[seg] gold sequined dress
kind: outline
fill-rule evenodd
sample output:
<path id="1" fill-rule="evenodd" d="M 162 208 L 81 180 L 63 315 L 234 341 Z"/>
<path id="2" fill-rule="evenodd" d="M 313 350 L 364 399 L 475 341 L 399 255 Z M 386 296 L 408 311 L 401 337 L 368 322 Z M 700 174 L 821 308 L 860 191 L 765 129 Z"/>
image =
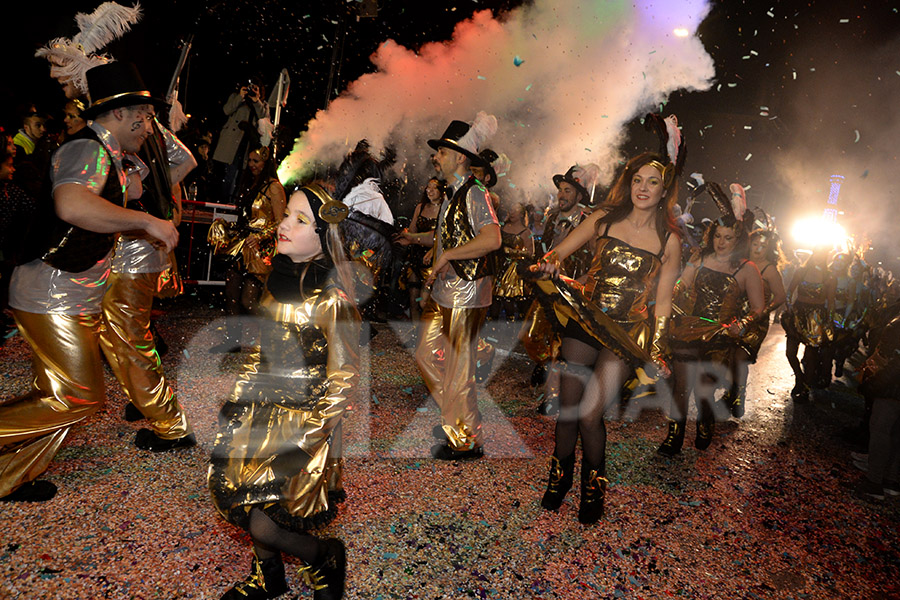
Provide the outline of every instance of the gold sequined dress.
<path id="1" fill-rule="evenodd" d="M 564 337 L 572 337 L 589 344 L 608 348 L 625 360 L 639 366 L 650 361 L 648 352 L 652 337 L 650 304 L 655 297 L 661 266 L 661 256 L 665 246 L 657 254 L 631 245 L 608 234 L 609 225 L 597 241 L 594 257 L 584 285 L 579 287 L 574 281 L 563 278 L 556 284 L 557 290 L 565 301 L 554 301 L 557 316 L 565 326 Z"/>
<path id="2" fill-rule="evenodd" d="M 278 301 L 272 294 L 272 279 L 260 306 L 269 319 L 261 324 L 261 345 L 250 357 L 231 394 L 219 413 L 219 429 L 210 461 L 208 483 L 216 509 L 231 523 L 247 528 L 251 507 L 260 507 L 280 526 L 296 531 L 302 531 L 327 524 L 335 515 L 341 460 L 329 457 L 331 437 L 356 391 L 359 374 L 360 317 L 356 308 L 339 288 L 328 284 L 289 301 Z"/>
<path id="3" fill-rule="evenodd" d="M 279 183 L 273 179 L 264 185 L 254 197 L 251 203 L 244 208 L 236 224 L 219 219 L 213 222 L 208 234 L 208 241 L 214 248 L 216 254 L 235 257 L 240 256 L 246 271 L 263 279 L 272 271 L 271 261 L 276 249 L 276 231 L 282 215 L 275 215 L 269 194 L 272 187 Z M 257 238 L 258 244 L 255 250 L 245 243 L 251 233 Z"/>
<path id="4" fill-rule="evenodd" d="M 520 262 L 531 258 L 528 248 L 528 238 L 523 235 L 530 230 L 524 228 L 519 233 L 513 233 L 501 231 L 502 244 L 497 273 L 494 283 L 493 294 L 495 298 L 506 298 L 512 300 L 522 300 L 530 293 L 530 287 L 518 274 L 517 267 Z"/>
<path id="5" fill-rule="evenodd" d="M 670 331 L 670 341 L 674 357 L 681 360 L 711 360 L 725 364 L 730 360 L 730 352 L 735 346 L 735 341 L 726 333 L 726 326 L 739 316 L 744 296 L 735 276 L 747 261 L 743 262 L 733 273 L 725 273 L 707 268 L 701 264 L 696 273 L 692 286 L 683 290 L 676 290 L 675 304 L 676 308 Z"/>
<path id="6" fill-rule="evenodd" d="M 798 287 L 798 297 L 820 301 L 822 303 L 798 301 L 793 304 L 790 311 L 782 321 L 787 336 L 798 340 L 802 344 L 813 347 L 819 347 L 833 339 L 833 330 L 825 303 L 825 283 L 814 283 L 803 280 Z"/>

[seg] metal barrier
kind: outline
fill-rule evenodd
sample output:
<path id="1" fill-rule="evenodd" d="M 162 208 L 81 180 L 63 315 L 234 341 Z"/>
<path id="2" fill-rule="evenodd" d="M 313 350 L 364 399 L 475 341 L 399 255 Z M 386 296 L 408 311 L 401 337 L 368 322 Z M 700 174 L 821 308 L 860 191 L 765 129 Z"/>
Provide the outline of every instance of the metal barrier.
<path id="1" fill-rule="evenodd" d="M 187 239 L 187 248 L 181 242 L 178 249 L 180 256 L 178 256 L 182 279 L 185 284 L 212 285 L 224 286 L 224 279 L 214 278 L 213 259 L 214 255 L 212 249 L 207 242 L 208 228 L 217 217 L 232 222 L 237 220 L 237 207 L 233 204 L 221 204 L 184 199 L 182 221 L 179 227 L 181 239 Z M 205 253 L 205 261 L 201 256 Z M 199 239 L 194 238 L 200 233 Z"/>

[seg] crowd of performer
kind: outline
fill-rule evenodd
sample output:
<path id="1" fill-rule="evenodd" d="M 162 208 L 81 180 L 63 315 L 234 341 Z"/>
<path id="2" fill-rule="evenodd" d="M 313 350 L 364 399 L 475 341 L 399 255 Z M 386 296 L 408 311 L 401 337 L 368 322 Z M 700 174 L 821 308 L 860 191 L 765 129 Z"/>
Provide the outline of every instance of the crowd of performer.
<path id="1" fill-rule="evenodd" d="M 297 557 L 318 599 L 343 597 L 347 562 L 343 541 L 314 534 L 335 518 L 343 493 L 342 415 L 359 390 L 359 349 L 386 296 L 402 305 L 415 329 L 415 359 L 427 390 L 441 411 L 430 453 L 435 460 L 474 461 L 490 455 L 489 432 L 478 407 L 478 385 L 489 373 L 494 345 L 484 323 L 514 323 L 523 348 L 534 363 L 531 382 L 540 391 L 539 414 L 556 417 L 554 445 L 540 506 L 557 512 L 574 483 L 576 463 L 580 463 L 579 521 L 588 526 L 603 518 L 607 484 L 606 423 L 624 403 L 652 390 L 669 421 L 657 453 L 672 458 L 682 452 L 691 413 L 697 451 L 713 448 L 716 422 L 742 416 L 759 399 L 747 395 L 748 374 L 776 314 L 787 336 L 786 354 L 796 379 L 790 397 L 797 404 L 808 403 L 851 368 L 866 400 L 859 494 L 874 499 L 900 494 L 900 363 L 900 289 L 891 274 L 866 262 L 866 245 L 819 246 L 794 260 L 791 278 L 778 232 L 769 214 L 749 207 L 744 187 L 682 178 L 686 146 L 675 117 L 645 116 L 658 149 L 628 159 L 605 195 L 600 193 L 597 165 L 577 164 L 551 177 L 557 199 L 545 212 L 505 195 L 497 185 L 510 167 L 508 156 L 487 146 L 503 123 L 482 111 L 471 121 L 455 120 L 438 136 L 429 131 L 430 166 L 408 227 L 399 227 L 384 188 L 395 158 L 389 149 L 377 158 L 364 140 L 321 177 L 279 182 L 272 147 L 243 135 L 238 124 L 268 111 L 256 82 L 236 91 L 213 158 L 229 166 L 218 181 L 238 207 L 237 220 L 214 222 L 207 239 L 227 266 L 225 293 L 229 323 L 212 352 L 241 352 L 241 314 L 258 316 L 259 338 L 221 412 L 207 476 L 214 507 L 227 521 L 248 531 L 253 543 L 250 574 L 222 598 L 273 598 L 287 591 L 283 553 Z M 0 501 L 47 501 L 57 487 L 42 477 L 70 430 L 101 409 L 105 400 L 102 354 L 130 400 L 123 418 L 147 421 L 132 443 L 146 452 L 177 451 L 197 445 L 188 416 L 165 377 L 149 318 L 154 298 L 178 292 L 173 254 L 185 187 L 214 181 L 206 159 L 212 140 L 204 137 L 190 148 L 167 126 L 169 104 L 149 92 L 136 68 L 98 53 L 107 41 L 76 39 L 55 39 L 39 52 L 67 93 L 65 138 L 50 156 L 34 155 L 44 124 L 35 110 L 24 119 L 21 133 L 0 143 L 4 284 L 15 326 L 33 351 L 34 386 L 30 395 L 0 404 Z M 719 216 L 694 225 L 688 209 L 702 198 L 711 200 Z M 132 23 L 135 13 L 93 14 Z"/>

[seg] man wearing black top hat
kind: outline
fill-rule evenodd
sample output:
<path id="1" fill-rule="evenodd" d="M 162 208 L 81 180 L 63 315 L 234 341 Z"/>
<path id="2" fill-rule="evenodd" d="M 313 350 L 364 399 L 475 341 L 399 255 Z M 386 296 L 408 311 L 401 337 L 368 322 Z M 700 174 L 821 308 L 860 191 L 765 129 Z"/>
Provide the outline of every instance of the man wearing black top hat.
<path id="1" fill-rule="evenodd" d="M 592 197 L 587 188 L 593 185 L 594 168 L 588 169 L 575 164 L 564 174 L 553 175 L 553 181 L 558 191 L 556 210 L 549 214 L 541 237 L 543 252 L 552 253 L 589 213 L 584 207 Z M 539 303 L 535 300 L 526 316 L 527 330 L 531 332 L 543 332 L 544 335 L 531 335 L 527 337 L 545 341 L 537 343 L 530 340 L 524 344 L 529 356 L 537 363 L 530 379 L 534 385 L 547 382 L 537 410 L 542 415 L 555 415 L 558 409 L 559 373 L 555 359 L 560 346 L 559 331 L 550 331 L 555 320 L 544 313 Z M 588 272 L 592 261 L 592 247 L 588 243 L 559 264 L 561 272 L 575 280 Z M 548 345 L 552 352 L 547 356 Z"/>
<path id="2" fill-rule="evenodd" d="M 432 457 L 443 460 L 477 459 L 483 456 L 482 418 L 478 408 L 475 384 L 475 354 L 479 331 L 491 301 L 492 279 L 486 256 L 501 246 L 500 228 L 486 188 L 470 172 L 471 166 L 490 166 L 477 152 L 480 145 L 496 131 L 496 118 L 480 112 L 472 125 L 454 120 L 440 139 L 428 141 L 429 145 L 437 151 L 432 161 L 440 173 L 456 191 L 449 200 L 445 198 L 440 208 L 435 238 L 433 268 L 426 285 L 432 285 L 431 296 L 423 309 L 420 341 L 416 353 L 417 363 L 428 388 L 441 410 L 442 425 L 435 428 L 435 436 L 444 442 L 431 447 Z"/>
<path id="3" fill-rule="evenodd" d="M 53 154 L 50 173 L 51 194 L 38 221 L 28 253 L 34 258 L 16 268 L 10 281 L 10 303 L 20 331 L 32 348 L 35 376 L 31 395 L 0 406 L 0 499 L 8 501 L 41 501 L 51 499 L 57 490 L 51 482 L 35 480 L 46 469 L 71 427 L 100 410 L 105 399 L 99 341 L 102 320 L 101 305 L 117 232 L 142 232 L 168 251 L 176 245 L 179 233 L 171 222 L 125 207 L 127 175 L 122 163 L 125 152 L 136 153 L 150 132 L 156 108 L 165 104 L 149 94 L 134 66 L 111 62 L 88 70 L 87 77 L 93 101 L 85 116 L 92 121 L 82 131 Z"/>
<path id="4" fill-rule="evenodd" d="M 585 185 L 586 175 L 582 167 L 574 165 L 564 174 L 553 175 L 553 181 L 558 191 L 557 196 L 558 205 L 557 210 L 549 215 L 542 236 L 542 244 L 545 252 L 549 252 L 556 248 L 568 235 L 590 213 L 584 209 L 591 197 Z M 576 280 L 586 273 L 590 266 L 592 258 L 591 248 L 586 245 L 568 257 L 560 266 L 561 273 Z"/>

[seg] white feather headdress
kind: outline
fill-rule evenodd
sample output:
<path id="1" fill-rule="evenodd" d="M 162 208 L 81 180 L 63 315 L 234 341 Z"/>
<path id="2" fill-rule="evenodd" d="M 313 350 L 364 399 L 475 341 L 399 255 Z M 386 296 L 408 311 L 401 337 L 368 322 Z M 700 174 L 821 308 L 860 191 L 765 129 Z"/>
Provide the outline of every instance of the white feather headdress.
<path id="1" fill-rule="evenodd" d="M 132 25 L 138 22 L 141 16 L 141 12 L 139 3 L 129 8 L 113 2 L 105 2 L 89 14 L 77 13 L 75 19 L 80 31 L 71 39 L 61 37 L 53 39 L 46 45 L 36 51 L 35 56 L 46 58 L 51 64 L 51 77 L 71 81 L 81 94 L 88 96 L 88 88 L 85 74 L 90 68 L 113 61 L 112 57 L 97 53 L 104 47 L 130 30 Z"/>
<path id="2" fill-rule="evenodd" d="M 498 122 L 496 117 L 481 111 L 476 116 L 474 121 L 467 132 L 458 140 L 457 144 L 476 155 L 487 140 L 495 134 L 498 128 Z"/>

